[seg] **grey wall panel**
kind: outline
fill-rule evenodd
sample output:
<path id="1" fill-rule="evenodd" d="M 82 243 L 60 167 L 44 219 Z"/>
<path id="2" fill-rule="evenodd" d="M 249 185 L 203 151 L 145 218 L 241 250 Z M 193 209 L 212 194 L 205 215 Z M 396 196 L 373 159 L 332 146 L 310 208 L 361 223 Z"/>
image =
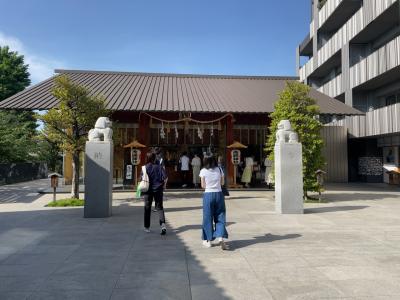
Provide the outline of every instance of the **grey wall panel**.
<path id="1" fill-rule="evenodd" d="M 327 173 L 325 178 L 327 182 L 348 182 L 348 164 L 347 141 L 347 128 L 343 126 L 324 126 L 321 131 L 321 135 L 324 141 L 323 155 L 324 155 L 326 161 L 326 165 L 325 170 Z"/>

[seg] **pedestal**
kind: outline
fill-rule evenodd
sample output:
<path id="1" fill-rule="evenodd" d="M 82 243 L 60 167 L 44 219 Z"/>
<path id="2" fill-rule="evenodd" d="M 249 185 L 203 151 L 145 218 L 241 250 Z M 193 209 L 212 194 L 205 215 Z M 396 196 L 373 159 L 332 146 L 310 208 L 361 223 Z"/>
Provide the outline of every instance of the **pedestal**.
<path id="1" fill-rule="evenodd" d="M 112 213 L 112 209 L 113 163 L 113 143 L 109 142 L 100 142 L 91 141 L 86 142 L 85 155 L 85 194 L 84 217 L 87 218 L 99 218 L 110 217 Z"/>
<path id="2" fill-rule="evenodd" d="M 302 161 L 302 147 L 301 143 L 288 143 L 283 142 L 275 144 L 275 203 L 276 213 L 281 214 L 303 214 L 304 210 L 303 205 L 303 184 Z"/>

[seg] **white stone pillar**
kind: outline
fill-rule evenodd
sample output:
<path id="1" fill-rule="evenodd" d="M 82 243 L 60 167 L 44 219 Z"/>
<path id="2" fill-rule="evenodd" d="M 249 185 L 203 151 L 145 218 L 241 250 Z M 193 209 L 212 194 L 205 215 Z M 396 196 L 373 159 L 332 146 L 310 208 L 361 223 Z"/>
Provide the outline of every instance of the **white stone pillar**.
<path id="1" fill-rule="evenodd" d="M 277 140 L 274 151 L 275 155 L 275 205 L 276 213 L 281 214 L 303 214 L 304 210 L 303 205 L 303 182 L 302 159 L 302 145 L 297 140 L 297 136 L 293 141 L 288 138 L 290 134 L 294 134 L 290 129 L 290 122 L 289 124 L 289 130 L 280 129 L 277 133 Z"/>

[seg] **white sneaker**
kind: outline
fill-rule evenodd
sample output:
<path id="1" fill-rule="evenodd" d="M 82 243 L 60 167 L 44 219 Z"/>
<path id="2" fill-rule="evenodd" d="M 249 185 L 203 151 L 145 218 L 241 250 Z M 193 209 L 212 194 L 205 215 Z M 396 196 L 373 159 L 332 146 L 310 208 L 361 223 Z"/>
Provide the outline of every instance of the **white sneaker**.
<path id="1" fill-rule="evenodd" d="M 182 187 L 183 188 L 187 187 L 187 184 L 183 184 Z"/>
<path id="2" fill-rule="evenodd" d="M 211 248 L 211 246 L 212 246 L 210 241 L 205 240 L 204 239 L 202 243 L 203 245 L 203 246 L 207 248 Z"/>
<path id="3" fill-rule="evenodd" d="M 166 235 L 166 230 L 167 232 L 166 227 L 165 223 L 164 222 L 161 226 L 161 230 L 160 234 L 162 235 Z"/>
<path id="4" fill-rule="evenodd" d="M 144 232 L 149 233 L 151 232 L 149 228 L 144 227 Z"/>

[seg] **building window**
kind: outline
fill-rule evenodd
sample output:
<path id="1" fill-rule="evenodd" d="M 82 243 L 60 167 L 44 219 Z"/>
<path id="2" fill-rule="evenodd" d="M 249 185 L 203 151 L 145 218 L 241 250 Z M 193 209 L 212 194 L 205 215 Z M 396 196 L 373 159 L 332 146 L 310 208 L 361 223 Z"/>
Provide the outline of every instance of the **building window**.
<path id="1" fill-rule="evenodd" d="M 387 106 L 395 104 L 400 102 L 400 96 L 399 94 L 395 94 L 393 95 L 387 96 L 385 99 L 385 105 Z"/>
<path id="2" fill-rule="evenodd" d="M 387 164 L 395 164 L 396 160 L 396 148 L 394 147 L 384 147 L 383 149 L 384 159 L 384 163 Z"/>

